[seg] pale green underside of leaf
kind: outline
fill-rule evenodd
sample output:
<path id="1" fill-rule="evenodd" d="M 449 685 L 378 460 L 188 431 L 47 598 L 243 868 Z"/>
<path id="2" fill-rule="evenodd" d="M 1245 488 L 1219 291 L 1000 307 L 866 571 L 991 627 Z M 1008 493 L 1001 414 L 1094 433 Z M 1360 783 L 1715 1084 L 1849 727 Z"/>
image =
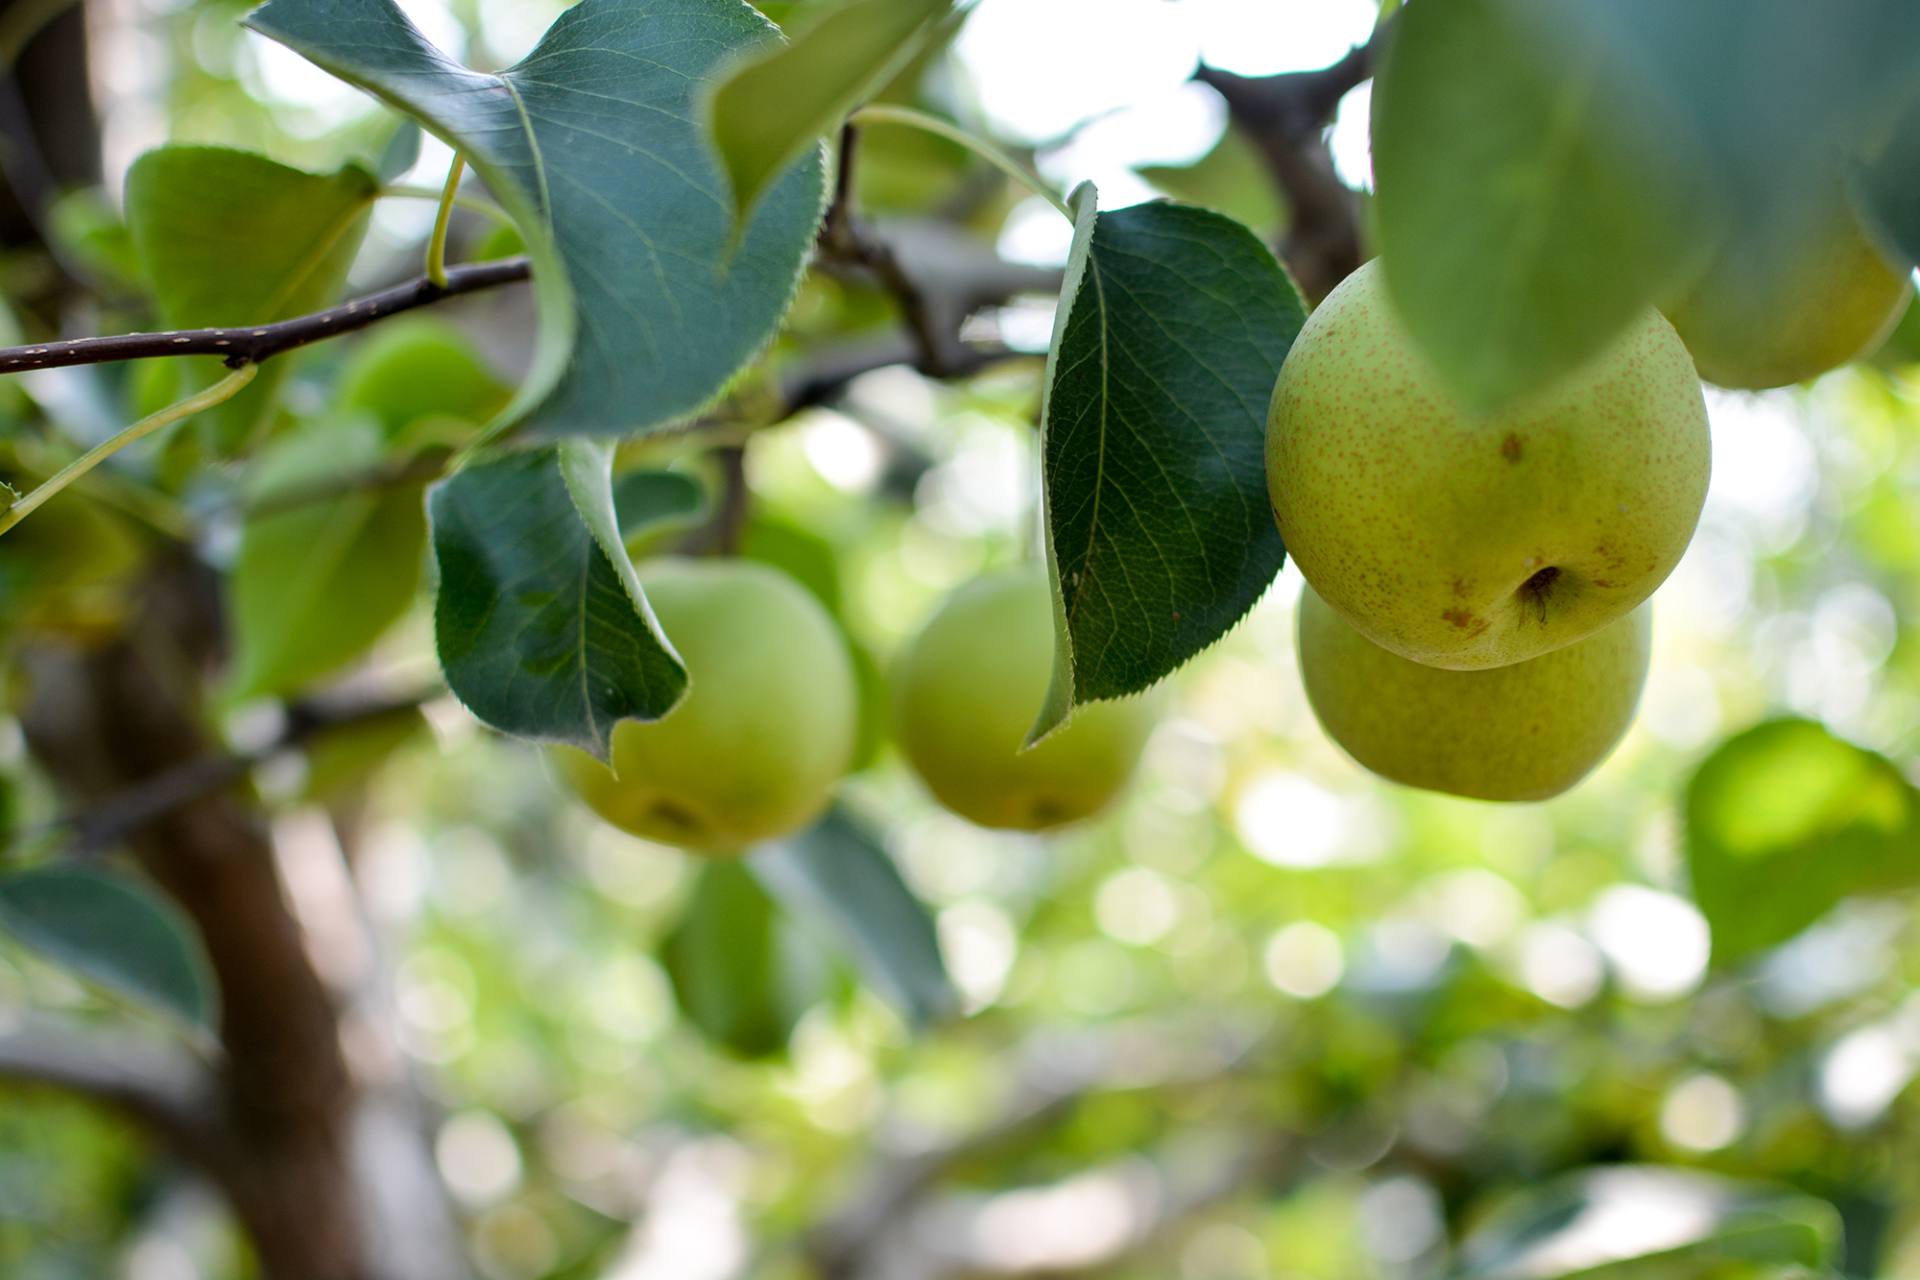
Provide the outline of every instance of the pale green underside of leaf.
<path id="1" fill-rule="evenodd" d="M 818 139 L 838 126 L 853 108 L 879 89 L 916 53 L 935 19 L 950 9 L 952 0 L 848 0 L 794 35 L 791 42 L 737 64 L 719 81 L 705 102 L 704 119 L 729 179 L 735 217 L 753 209 L 768 185 Z"/>
<path id="2" fill-rule="evenodd" d="M 1055 582 L 1057 647 L 1052 685 L 1032 738 L 1061 724 L 1073 705 L 1142 692 L 1220 638 L 1256 603 L 1282 565 L 1285 550 L 1272 517 L 1264 463 L 1267 405 L 1282 362 L 1304 319 L 1304 304 L 1269 250 L 1246 227 L 1211 211 L 1161 201 L 1099 214 L 1086 224 L 1093 196 L 1075 192 L 1078 230 L 1052 352 L 1043 415 L 1044 508 L 1049 564 Z"/>
<path id="3" fill-rule="evenodd" d="M 656 719 L 670 711 L 688 686 L 685 669 L 657 625 L 621 541 L 613 510 L 609 454 L 599 445 L 584 443 L 483 459 L 435 486 L 428 499 L 439 580 L 435 619 L 438 654 L 450 688 L 478 718 L 504 732 L 539 741 L 567 743 L 606 759 L 612 729 L 621 718 Z"/>
<path id="4" fill-rule="evenodd" d="M 194 1024 L 211 1029 L 217 1019 L 217 989 L 204 950 L 191 924 L 178 909 L 133 879 L 86 867 L 46 866 L 0 878 L 0 929 L 47 957 L 106 988 Z"/>
<path id="5" fill-rule="evenodd" d="M 462 152 L 520 227 L 533 262 L 541 317 L 533 371 L 499 421 L 534 436 L 639 433 L 695 413 L 769 340 L 792 296 L 825 199 L 820 154 L 805 156 L 775 182 L 742 235 L 735 237 L 723 178 L 694 117 L 696 96 L 720 63 L 775 37 L 771 26 L 739 0 L 585 0 L 562 14 L 527 59 L 498 75 L 468 71 L 431 46 L 390 0 L 272 0 L 248 18 L 250 25 L 416 118 Z"/>
<path id="6" fill-rule="evenodd" d="M 1764 723 L 1725 741 L 1701 766 L 1689 783 L 1685 801 L 1686 854 L 1694 899 L 1711 926 L 1713 962 L 1730 965 L 1791 938 L 1850 896 L 1906 891 L 1920 885 L 1920 795 L 1890 760 L 1837 738 L 1816 722 L 1790 719 Z"/>
<path id="7" fill-rule="evenodd" d="M 1704 265 L 1720 234 L 1723 212 L 1705 181 L 1706 161 L 1687 120 L 1640 65 L 1612 40 L 1612 28 L 1568 0 L 1453 0 L 1409 7 L 1399 19 L 1376 82 L 1373 124 L 1377 235 L 1391 293 L 1408 329 L 1449 384 L 1469 403 L 1491 410 L 1549 386 L 1591 358 L 1648 307 L 1668 299 Z"/>
<path id="8" fill-rule="evenodd" d="M 753 856 L 749 864 L 760 879 L 793 913 L 818 919 L 849 949 L 867 981 L 896 1007 L 912 1026 L 925 1027 L 953 1015 L 959 1003 L 945 968 L 932 919 L 873 835 L 842 811 L 834 810 L 816 826 Z"/>
<path id="9" fill-rule="evenodd" d="M 209 146 L 167 146 L 143 154 L 129 170 L 126 189 L 126 220 L 163 324 L 171 328 L 257 325 L 322 309 L 336 301 L 364 235 L 377 184 L 372 175 L 355 165 L 324 176 L 291 168 L 249 152 Z M 268 362 L 249 387 L 205 416 L 212 443 L 221 454 L 244 448 L 272 411 L 292 358 Z M 176 361 L 195 389 L 212 384 L 227 372 L 216 358 Z"/>

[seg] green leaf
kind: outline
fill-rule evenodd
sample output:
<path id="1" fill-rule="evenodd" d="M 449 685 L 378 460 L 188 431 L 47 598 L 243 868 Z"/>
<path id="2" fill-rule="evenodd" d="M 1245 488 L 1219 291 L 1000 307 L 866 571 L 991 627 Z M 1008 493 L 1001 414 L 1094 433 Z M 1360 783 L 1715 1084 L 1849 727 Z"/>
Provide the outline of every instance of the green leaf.
<path id="1" fill-rule="evenodd" d="M 1688 784 L 1685 801 L 1686 851 L 1694 898 L 1711 926 L 1713 960 L 1718 964 L 1732 963 L 1795 936 L 1847 896 L 1903 890 L 1920 885 L 1920 796 L 1890 760 L 1837 738 L 1812 720 L 1784 719 L 1758 725 L 1727 740 L 1704 761 Z"/>
<path id="2" fill-rule="evenodd" d="M 163 324 L 172 328 L 255 325 L 281 320 L 324 308 L 336 301 L 364 236 L 378 183 L 366 170 L 352 164 L 330 174 L 315 174 L 288 167 L 249 152 L 204 146 L 167 146 L 143 154 L 127 172 L 126 220 Z M 284 356 L 266 363 L 249 388 L 202 417 L 213 449 L 222 455 L 243 449 L 254 440 L 272 411 L 294 357 Z M 186 361 L 187 391 L 210 385 L 227 372 L 216 357 Z"/>
<path id="3" fill-rule="evenodd" d="M 1838 1260 L 1841 1233 L 1839 1214 L 1824 1201 L 1768 1185 L 1738 1182 L 1687 1170 L 1649 1166 L 1617 1165 L 1571 1173 L 1516 1193 L 1463 1242 L 1455 1280 L 1759 1280 L 1796 1266 L 1822 1269 Z"/>
<path id="4" fill-rule="evenodd" d="M 1073 192 L 1076 229 L 1049 359 L 1042 418 L 1045 528 L 1055 587 L 1057 648 L 1052 685 L 1033 734 L 1036 739 L 1064 721 L 1074 705 L 1143 691 L 1226 633 L 1266 591 L 1285 554 L 1271 511 L 1264 465 L 1267 403 L 1280 366 L 1305 317 L 1303 302 L 1268 249 L 1244 227 L 1217 213 L 1170 203 L 1151 203 L 1099 214 L 1090 183 Z"/>
<path id="5" fill-rule="evenodd" d="M 511 389 L 501 383 L 462 331 L 438 317 L 415 316 L 384 322 L 355 347 L 343 366 L 335 392 L 335 408 L 343 414 L 366 413 L 379 420 L 387 439 L 394 440 L 424 418 L 450 418 L 479 425 L 492 419 L 511 398 Z"/>
<path id="6" fill-rule="evenodd" d="M 931 917 L 872 834 L 837 808 L 812 828 L 755 855 L 749 862 L 756 875 L 793 913 L 820 920 L 848 947 L 866 978 L 916 1027 L 925 1027 L 953 1015 L 958 999 L 945 969 Z"/>
<path id="7" fill-rule="evenodd" d="M 325 804 L 364 784 L 399 751 L 431 735 L 427 718 L 417 707 L 395 708 L 391 713 L 327 729 L 308 741 L 305 747 L 306 773 L 300 796 L 307 801 Z"/>
<path id="8" fill-rule="evenodd" d="M 279 441 L 257 461 L 249 500 L 259 511 L 246 521 L 231 578 L 236 650 L 230 696 L 237 698 L 292 693 L 358 658 L 411 605 L 420 581 L 426 536 L 421 484 L 303 499 L 297 494 L 331 477 L 375 467 L 384 454 L 381 433 L 370 420 L 319 424 Z M 275 505 L 279 494 L 289 497 L 286 505 Z"/>
<path id="9" fill-rule="evenodd" d="M 1136 170 L 1142 178 L 1175 200 L 1212 209 L 1244 224 L 1264 237 L 1281 231 L 1286 221 L 1286 212 L 1270 173 L 1253 144 L 1238 129 L 1228 128 L 1208 154 L 1188 166 L 1145 166 Z"/>
<path id="10" fill-rule="evenodd" d="M 1719 235 L 1721 210 L 1690 120 L 1625 44 L 1601 7 L 1570 0 L 1454 0 L 1408 7 L 1398 20 L 1375 84 L 1373 125 L 1377 234 L 1389 287 L 1409 331 L 1453 388 L 1469 402 L 1490 410 L 1550 385 L 1596 354 L 1643 310 L 1672 296 L 1703 266 Z"/>
<path id="11" fill-rule="evenodd" d="M 50 865 L 0 878 L 0 927 L 28 946 L 108 989 L 211 1029 L 217 1019 L 217 990 L 202 945 L 190 922 L 174 906 L 132 879 L 89 868 Z"/>
<path id="12" fill-rule="evenodd" d="M 775 39 L 773 28 L 741 0 L 586 0 L 563 12 L 527 59 L 499 75 L 463 69 L 425 41 L 391 0 L 272 0 L 247 19 L 251 26 L 412 116 L 461 151 L 520 228 L 533 261 L 541 321 L 533 370 L 502 418 L 534 436 L 639 433 L 693 414 L 770 339 L 794 291 L 825 201 L 820 155 L 805 156 L 775 183 L 742 234 L 734 235 L 723 177 L 694 116 L 695 99 L 718 66 Z"/>
<path id="13" fill-rule="evenodd" d="M 682 472 L 648 469 L 624 472 L 613 481 L 613 500 L 621 537 L 630 544 L 639 536 L 667 527 L 682 526 L 698 518 L 706 509 L 706 490 L 698 479 Z"/>
<path id="14" fill-rule="evenodd" d="M 678 1003 L 686 1017 L 712 1041 L 742 1057 L 763 1057 L 781 1053 L 801 1015 L 828 992 L 830 961 L 804 933 L 788 926 L 777 905 L 746 867 L 731 860 L 705 864 L 682 918 L 664 944 L 662 958 Z"/>
<path id="15" fill-rule="evenodd" d="M 1920 94 L 1916 94 L 1906 110 L 1886 130 L 1885 141 L 1854 171 L 1852 191 L 1856 206 L 1884 249 L 1909 265 L 1920 264 Z"/>
<path id="16" fill-rule="evenodd" d="M 375 166 L 374 171 L 381 181 L 389 183 L 396 182 L 414 167 L 419 158 L 424 135 L 416 121 L 405 119 L 390 139 Z"/>
<path id="17" fill-rule="evenodd" d="M 529 739 L 570 744 L 606 760 L 611 729 L 622 718 L 657 719 L 673 708 L 688 686 L 685 669 L 659 629 L 619 536 L 614 514 L 609 456 L 603 448 L 582 444 L 499 456 L 467 467 L 434 487 L 428 501 L 439 581 L 435 620 L 438 655 L 450 688 L 477 717 L 499 730 Z"/>
<path id="18" fill-rule="evenodd" d="M 741 62 L 719 80 L 704 104 L 706 126 L 729 179 L 736 219 L 752 209 L 771 182 L 825 134 L 837 128 L 854 108 L 879 89 L 912 57 L 934 22 L 951 8 L 951 0 L 846 0 L 796 34 L 791 42 Z"/>

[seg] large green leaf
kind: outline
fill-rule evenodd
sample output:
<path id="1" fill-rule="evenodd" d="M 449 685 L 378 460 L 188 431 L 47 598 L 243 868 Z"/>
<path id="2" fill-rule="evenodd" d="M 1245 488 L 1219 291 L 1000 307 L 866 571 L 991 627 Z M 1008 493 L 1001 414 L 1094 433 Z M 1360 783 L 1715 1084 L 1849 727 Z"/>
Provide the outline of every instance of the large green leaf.
<path id="1" fill-rule="evenodd" d="M 1767 1185 L 1738 1182 L 1682 1169 L 1621 1165 L 1575 1172 L 1516 1193 L 1467 1237 L 1454 1276 L 1460 1280 L 1778 1280 L 1784 1268 L 1824 1268 L 1837 1262 L 1841 1235 L 1839 1214 L 1824 1201 Z"/>
<path id="2" fill-rule="evenodd" d="M 1920 796 L 1891 761 L 1839 739 L 1814 721 L 1786 719 L 1762 724 L 1730 738 L 1702 763 L 1688 785 L 1685 804 L 1687 857 L 1694 898 L 1711 926 L 1714 962 L 1731 963 L 1788 939 L 1823 916 L 1843 897 L 1920 886 Z"/>
<path id="3" fill-rule="evenodd" d="M 378 182 L 368 171 L 351 164 L 332 174 L 315 174 L 284 166 L 254 153 L 209 146 L 167 146 L 145 153 L 130 167 L 126 185 L 126 219 L 163 324 L 175 328 L 264 324 L 318 310 L 336 301 L 364 235 Z M 245 391 L 203 416 L 217 451 L 228 452 L 249 444 L 272 409 L 292 360 L 285 356 L 268 363 Z M 176 361 L 196 390 L 226 373 L 217 358 Z"/>
<path id="4" fill-rule="evenodd" d="M 1224 635 L 1254 604 L 1282 565 L 1284 549 L 1271 513 L 1264 463 L 1267 404 L 1282 362 L 1304 319 L 1304 305 L 1270 251 L 1242 225 L 1213 212 L 1160 201 L 1099 214 L 1090 183 L 1072 194 L 1076 231 L 1049 360 L 1043 419 L 1044 504 L 1048 555 L 1056 585 L 1057 654 L 1052 685 L 1034 732 L 1038 737 L 1064 721 L 1074 705 L 1142 691 Z"/>
<path id="5" fill-rule="evenodd" d="M 932 921 L 925 907 L 903 881 L 893 861 L 864 827 L 837 809 L 812 828 L 755 855 L 749 863 L 762 882 L 793 912 L 822 921 L 850 950 L 865 977 L 916 1026 L 926 1026 L 953 1014 L 957 999 L 944 965 Z"/>
<path id="6" fill-rule="evenodd" d="M 1668 298 L 1703 266 L 1719 235 L 1721 209 L 1689 116 L 1628 44 L 1601 7 L 1570 0 L 1451 0 L 1409 7 L 1398 20 L 1375 85 L 1373 127 L 1377 234 L 1391 293 L 1410 332 L 1449 383 L 1469 402 L 1491 408 L 1549 385 L 1594 355 L 1644 309 Z"/>
<path id="7" fill-rule="evenodd" d="M 681 472 L 651 469 L 637 469 L 620 474 L 613 482 L 613 499 L 621 535 L 630 546 L 645 536 L 654 536 L 665 530 L 684 526 L 698 519 L 707 507 L 706 489 L 696 477 Z"/>
<path id="8" fill-rule="evenodd" d="M 736 218 L 753 208 L 766 187 L 824 134 L 838 127 L 853 108 L 880 88 L 911 58 L 935 20 L 950 9 L 952 0 L 846 0 L 796 34 L 791 42 L 741 62 L 719 81 L 704 104 L 708 130 L 729 178 Z"/>
<path id="9" fill-rule="evenodd" d="M 504 417 L 534 435 L 641 432 L 696 412 L 770 338 L 792 295 L 824 203 L 824 174 L 818 153 L 806 155 L 777 181 L 736 238 L 723 177 L 694 116 L 696 96 L 719 65 L 776 38 L 769 24 L 740 0 L 586 0 L 562 13 L 527 59 L 497 76 L 464 69 L 430 45 L 391 0 L 272 0 L 248 18 L 250 25 L 400 109 L 461 150 L 520 228 L 533 261 L 542 317 L 534 369 Z"/>
<path id="10" fill-rule="evenodd" d="M 574 745 L 605 760 L 612 728 L 621 718 L 658 719 L 674 707 L 688 685 L 685 669 L 659 629 L 622 543 L 614 514 L 609 453 L 585 443 L 499 456 L 467 467 L 434 487 L 428 501 L 439 577 L 435 627 L 439 658 L 450 688 L 477 717 L 496 728 L 525 738 Z"/>
<path id="11" fill-rule="evenodd" d="M 209 1028 L 217 1017 L 217 990 L 202 945 L 190 922 L 173 906 L 132 879 L 90 868 L 51 865 L 0 878 L 0 928 L 46 956 L 107 988 Z"/>
<path id="12" fill-rule="evenodd" d="M 236 697 L 289 693 L 347 664 L 366 650 L 412 603 L 421 575 L 426 528 L 421 485 L 354 491 L 276 505 L 276 494 L 299 490 L 330 476 L 374 467 L 383 457 L 383 434 L 370 419 L 316 425 L 281 441 L 256 462 L 249 495 L 261 512 L 247 519 L 231 577 L 236 652 L 231 693 Z"/>
<path id="13" fill-rule="evenodd" d="M 665 942 L 662 957 L 678 1003 L 686 1017 L 712 1041 L 743 1057 L 764 1057 L 782 1052 L 800 1016 L 827 993 L 831 978 L 831 961 L 805 933 L 792 927 L 750 871 L 736 861 L 715 861 L 705 865 L 681 919 Z"/>

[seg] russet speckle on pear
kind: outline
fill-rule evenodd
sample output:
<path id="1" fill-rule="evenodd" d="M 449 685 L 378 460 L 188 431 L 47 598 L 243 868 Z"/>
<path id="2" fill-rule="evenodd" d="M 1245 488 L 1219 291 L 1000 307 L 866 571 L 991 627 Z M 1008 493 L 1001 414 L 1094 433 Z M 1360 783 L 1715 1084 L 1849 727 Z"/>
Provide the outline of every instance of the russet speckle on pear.
<path id="1" fill-rule="evenodd" d="M 1308 585 L 1298 605 L 1297 627 L 1300 667 L 1309 702 L 1326 733 L 1364 768 L 1405 785 L 1476 799 L 1507 801 L 1545 800 L 1574 786 L 1608 755 L 1630 725 L 1649 666 L 1651 604 L 1644 604 L 1584 639 L 1527 661 L 1488 670 L 1454 671 L 1420 665 L 1374 645 L 1345 622 Z"/>
<path id="2" fill-rule="evenodd" d="M 1667 321 L 1650 309 L 1609 347 L 1562 383 L 1508 410 L 1477 415 L 1448 390 L 1394 314 L 1377 260 L 1350 275 L 1314 312 L 1291 348 L 1270 404 L 1266 463 L 1274 513 L 1289 553 L 1326 602 L 1369 640 L 1414 662 L 1460 671 L 1518 663 L 1576 642 L 1631 611 L 1665 579 L 1691 540 L 1705 496 L 1711 461 L 1706 412 L 1693 361 Z"/>

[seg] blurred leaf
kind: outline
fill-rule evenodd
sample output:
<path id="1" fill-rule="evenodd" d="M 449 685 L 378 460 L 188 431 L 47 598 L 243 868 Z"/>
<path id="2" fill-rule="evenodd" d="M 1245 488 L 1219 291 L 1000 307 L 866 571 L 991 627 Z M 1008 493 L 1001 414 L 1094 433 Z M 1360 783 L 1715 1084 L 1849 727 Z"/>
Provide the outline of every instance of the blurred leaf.
<path id="1" fill-rule="evenodd" d="M 900 876 L 894 863 L 870 832 L 838 808 L 813 827 L 754 856 L 749 863 L 764 884 L 794 913 L 818 918 L 850 949 L 866 979 L 916 1027 L 927 1027 L 954 1014 L 958 1001 L 946 971 L 930 914 Z"/>
<path id="2" fill-rule="evenodd" d="M 606 761 L 612 727 L 622 718 L 657 719 L 675 706 L 687 686 L 686 672 L 654 618 L 616 528 L 608 452 L 582 444 L 503 455 L 468 466 L 432 488 L 429 499 L 433 544 L 440 575 L 435 624 L 439 658 L 451 690 L 482 722 L 523 738 L 574 745 Z"/>
<path id="3" fill-rule="evenodd" d="M 1034 731 L 1036 737 L 1062 723 L 1076 704 L 1142 691 L 1224 635 L 1266 590 L 1285 557 L 1268 496 L 1264 458 L 1267 402 L 1282 362 L 1304 318 L 1304 304 L 1266 246 L 1237 222 L 1206 210 L 1160 202 L 1095 214 L 1095 191 L 1086 183 L 1073 194 L 1076 230 L 1049 360 L 1042 449 L 1048 559 L 1056 582 L 1057 649 L 1052 686 Z"/>
<path id="4" fill-rule="evenodd" d="M 613 501 L 621 538 L 630 543 L 639 536 L 661 528 L 682 526 L 697 520 L 706 510 L 706 489 L 696 477 L 680 472 L 639 468 L 619 474 L 613 481 Z"/>
<path id="5" fill-rule="evenodd" d="M 403 120 L 383 150 L 374 170 L 379 179 L 386 183 L 396 182 L 414 168 L 420 156 L 423 133 L 418 123 L 411 118 Z"/>
<path id="6" fill-rule="evenodd" d="M 1821 918 L 1844 897 L 1920 886 L 1920 796 L 1891 761 L 1836 738 L 1812 720 L 1786 719 L 1758 725 L 1727 740 L 1704 761 L 1689 783 L 1685 803 L 1687 856 L 1694 898 L 1711 926 L 1714 962 L 1726 965 L 1788 939 Z"/>
<path id="7" fill-rule="evenodd" d="M 1885 143 L 1859 165 L 1853 176 L 1853 194 L 1858 208 L 1885 251 L 1896 254 L 1908 265 L 1920 264 L 1920 94 L 1915 94 L 1912 102 L 1888 130 Z"/>
<path id="8" fill-rule="evenodd" d="M 49 234 L 59 247 L 89 272 L 111 286 L 134 293 L 145 288 L 145 276 L 128 228 L 99 188 L 87 187 L 69 191 L 54 200 L 45 213 Z"/>
<path id="9" fill-rule="evenodd" d="M 1207 155 L 1187 166 L 1146 166 L 1137 170 L 1141 177 L 1172 198 L 1219 212 L 1245 225 L 1264 237 L 1278 233 L 1287 217 L 1270 173 L 1255 148 L 1237 129 L 1228 128 Z"/>
<path id="10" fill-rule="evenodd" d="M 1796 1192 L 1673 1168 L 1621 1165 L 1571 1173 L 1516 1193 L 1464 1241 L 1455 1280 L 1762 1280 L 1794 1267 L 1824 1268 L 1837 1261 L 1841 1233 L 1839 1215 L 1828 1203 Z"/>
<path id="11" fill-rule="evenodd" d="M 746 867 L 733 860 L 704 863 L 684 914 L 664 944 L 662 959 L 683 1014 L 711 1040 L 742 1057 L 763 1057 L 781 1053 L 801 1015 L 827 993 L 829 964 L 803 934 L 786 926 L 776 904 Z"/>
<path id="12" fill-rule="evenodd" d="M 825 134 L 838 128 L 850 111 L 880 88 L 913 54 L 936 19 L 950 8 L 951 0 L 845 0 L 794 34 L 792 41 L 740 62 L 718 81 L 704 105 L 706 128 L 729 179 L 736 220 L 753 208 L 768 185 Z"/>
<path id="13" fill-rule="evenodd" d="M 28 946 L 109 989 L 209 1028 L 216 1021 L 217 991 L 202 945 L 190 922 L 174 906 L 134 880 L 90 868 L 51 865 L 0 878 L 0 927 Z"/>
<path id="14" fill-rule="evenodd" d="M 356 164 L 322 176 L 290 168 L 249 152 L 202 146 L 168 146 L 144 153 L 127 172 L 126 219 L 164 326 L 175 328 L 264 324 L 319 310 L 336 300 L 364 236 L 378 182 Z M 246 447 L 272 410 L 293 359 L 286 356 L 268 362 L 244 392 L 202 416 L 215 452 L 226 454 Z M 184 361 L 193 389 L 209 385 L 227 372 L 216 357 Z"/>
<path id="15" fill-rule="evenodd" d="M 1410 6 L 1399 17 L 1376 81 L 1373 123 L 1377 235 L 1392 296 L 1411 334 L 1462 398 L 1490 409 L 1548 386 L 1594 355 L 1644 309 L 1666 299 L 1704 265 L 1721 224 L 1715 191 L 1701 178 L 1706 164 L 1684 114 L 1623 42 L 1609 17 L 1574 0 L 1455 0 L 1444 4 Z"/>
<path id="16" fill-rule="evenodd" d="M 420 580 L 426 536 L 421 484 L 310 498 L 294 494 L 333 477 L 373 468 L 384 455 L 379 430 L 368 420 L 317 424 L 277 442 L 255 462 L 249 499 L 262 510 L 246 520 L 230 581 L 236 635 L 231 698 L 292 693 L 360 657 L 411 604 Z M 289 494 L 288 505 L 275 507 L 276 495 Z"/>
<path id="17" fill-rule="evenodd" d="M 693 116 L 695 98 L 718 65 L 774 39 L 773 27 L 740 0 L 585 0 L 562 13 L 527 59 L 497 76 L 463 69 L 427 43 L 392 0 L 272 0 L 248 18 L 249 25 L 397 107 L 460 149 L 519 226 L 533 261 L 541 327 L 532 371 L 504 416 L 535 436 L 639 433 L 698 411 L 771 336 L 792 295 L 823 207 L 824 177 L 818 154 L 806 155 L 775 183 L 743 234 L 733 235 L 722 175 Z"/>
<path id="18" fill-rule="evenodd" d="M 511 389 L 501 383 L 462 331 L 442 319 L 410 315 L 384 323 L 355 347 L 343 366 L 335 392 L 335 407 L 343 413 L 364 412 L 379 420 L 389 441 L 398 438 L 406 429 L 422 419 L 438 417 L 456 419 L 478 425 L 490 421 L 511 398 Z"/>

